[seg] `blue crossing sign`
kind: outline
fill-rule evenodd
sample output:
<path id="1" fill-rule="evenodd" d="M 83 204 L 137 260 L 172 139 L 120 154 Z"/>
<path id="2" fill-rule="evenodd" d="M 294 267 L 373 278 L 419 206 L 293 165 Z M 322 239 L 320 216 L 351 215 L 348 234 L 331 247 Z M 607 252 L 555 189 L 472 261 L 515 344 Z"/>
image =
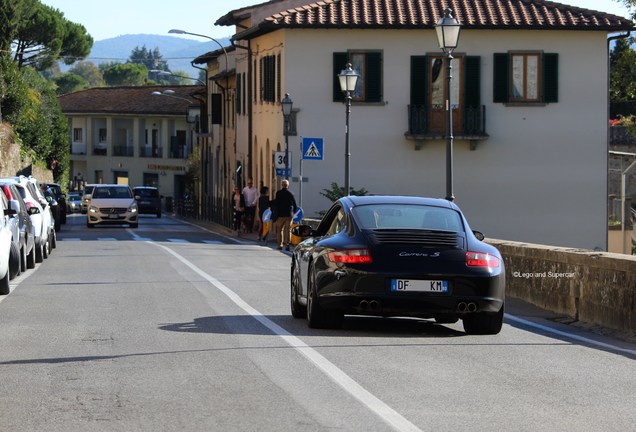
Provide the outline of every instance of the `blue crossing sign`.
<path id="1" fill-rule="evenodd" d="M 302 142 L 302 160 L 323 160 L 324 150 L 324 138 L 311 138 L 303 137 Z"/>

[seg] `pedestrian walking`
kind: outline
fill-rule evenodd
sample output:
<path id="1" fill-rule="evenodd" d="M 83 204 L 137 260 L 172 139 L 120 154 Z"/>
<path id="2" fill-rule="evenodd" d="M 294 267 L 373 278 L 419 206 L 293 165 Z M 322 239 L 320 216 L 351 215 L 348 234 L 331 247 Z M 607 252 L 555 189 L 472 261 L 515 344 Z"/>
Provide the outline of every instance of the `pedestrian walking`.
<path id="1" fill-rule="evenodd" d="M 242 227 L 242 221 L 245 208 L 245 202 L 244 197 L 241 191 L 240 187 L 236 186 L 235 191 L 231 199 L 231 205 L 233 209 L 233 228 L 237 233 L 238 236 L 240 236 Z"/>
<path id="2" fill-rule="evenodd" d="M 266 237 L 265 223 L 263 220 L 263 214 L 270 206 L 269 188 L 266 186 L 262 186 L 260 190 L 260 194 L 258 200 L 258 214 L 260 222 L 259 233 L 258 239 L 265 241 Z"/>
<path id="3" fill-rule="evenodd" d="M 277 218 L 274 227 L 276 233 L 278 249 L 282 250 L 284 246 L 286 250 L 289 250 L 290 236 L 290 228 L 292 216 L 297 210 L 297 206 L 294 195 L 289 189 L 289 181 L 285 179 L 281 183 L 281 189 L 275 193 L 275 202 L 273 211 Z"/>
<path id="4" fill-rule="evenodd" d="M 253 184 L 253 180 L 250 178 L 247 183 L 247 185 L 243 188 L 242 193 L 245 203 L 244 222 L 245 220 L 245 229 L 247 233 L 251 233 L 253 231 L 253 227 L 256 214 L 256 209 L 258 201 L 259 193 L 257 189 Z"/>

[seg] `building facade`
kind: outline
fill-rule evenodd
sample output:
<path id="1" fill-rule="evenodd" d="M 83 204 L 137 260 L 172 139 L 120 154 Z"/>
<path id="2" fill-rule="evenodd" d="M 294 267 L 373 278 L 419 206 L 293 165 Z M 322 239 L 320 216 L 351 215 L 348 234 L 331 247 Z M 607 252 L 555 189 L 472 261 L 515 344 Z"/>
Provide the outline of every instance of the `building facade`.
<path id="1" fill-rule="evenodd" d="M 194 192 L 193 179 L 197 174 L 199 142 L 205 134 L 200 128 L 206 113 L 200 109 L 205 103 L 205 88 L 201 86 L 144 86 L 140 87 L 110 87 L 89 89 L 61 96 L 60 101 L 62 110 L 68 119 L 70 128 L 71 178 L 70 189 L 79 189 L 85 183 L 115 183 L 158 187 L 162 195 L 172 202 Z"/>
<path id="2" fill-rule="evenodd" d="M 321 193 L 334 182 L 344 185 L 345 145 L 345 106 L 336 75 L 350 62 L 362 77 L 354 94 L 349 127 L 351 186 L 375 194 L 396 194 L 444 197 L 447 168 L 445 122 L 445 58 L 438 46 L 434 25 L 443 15 L 447 3 L 410 0 L 387 2 L 364 0 L 328 0 L 317 2 L 282 0 L 234 10 L 217 20 L 216 25 L 234 26 L 233 93 L 233 135 L 230 141 L 220 132 L 218 146 L 233 147 L 244 177 L 225 175 L 227 184 L 249 177 L 276 190 L 282 177 L 276 176 L 274 154 L 285 149 L 285 130 L 280 101 L 288 92 L 295 105 L 289 144 L 293 192 L 300 196 L 301 139 L 305 137 L 323 138 L 323 160 L 305 160 L 302 165 L 302 204 L 305 216 L 315 216 L 331 204 Z M 512 1 L 504 8 L 500 2 L 465 0 L 456 3 L 454 14 L 462 25 L 458 48 L 453 53 L 450 93 L 453 113 L 454 157 L 452 166 L 455 198 L 474 225 L 489 237 L 591 249 L 607 249 L 608 147 L 608 35 L 620 32 L 626 37 L 634 24 L 625 18 L 555 3 L 539 1 Z M 223 67 L 218 57 L 209 65 Z"/>

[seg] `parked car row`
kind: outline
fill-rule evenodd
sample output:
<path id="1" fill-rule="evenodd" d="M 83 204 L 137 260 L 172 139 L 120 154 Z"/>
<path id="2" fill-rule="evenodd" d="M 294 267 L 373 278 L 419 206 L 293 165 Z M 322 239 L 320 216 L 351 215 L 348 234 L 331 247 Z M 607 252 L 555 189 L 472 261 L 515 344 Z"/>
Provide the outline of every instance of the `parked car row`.
<path id="1" fill-rule="evenodd" d="M 42 262 L 56 246 L 56 225 L 62 223 L 62 218 L 59 209 L 60 205 L 50 187 L 46 184 L 41 184 L 34 177 L 18 176 L 0 179 L 0 294 L 9 294 L 9 281 L 28 269 L 34 268 L 36 263 Z M 54 211 L 57 215 L 58 219 L 54 218 Z"/>

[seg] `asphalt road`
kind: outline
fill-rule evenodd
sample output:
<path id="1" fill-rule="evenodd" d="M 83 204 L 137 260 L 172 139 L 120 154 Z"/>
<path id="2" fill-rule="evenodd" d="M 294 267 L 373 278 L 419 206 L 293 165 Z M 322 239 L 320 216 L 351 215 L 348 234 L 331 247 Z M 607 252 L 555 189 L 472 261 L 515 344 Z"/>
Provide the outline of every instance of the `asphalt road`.
<path id="1" fill-rule="evenodd" d="M 58 235 L 58 246 L 47 260 L 13 281 L 11 294 L 0 297 L 0 431 L 392 431 L 504 430 L 509 431 L 632 431 L 636 422 L 636 343 L 560 322 L 556 317 L 510 299 L 503 331 L 497 336 L 466 336 L 460 324 L 446 325 L 411 319 L 346 318 L 343 330 L 311 330 L 304 321 L 292 319 L 289 309 L 289 255 L 246 238 L 236 239 L 169 217 L 143 217 L 137 229 L 109 227 L 86 229 L 84 216 L 74 214 Z"/>

